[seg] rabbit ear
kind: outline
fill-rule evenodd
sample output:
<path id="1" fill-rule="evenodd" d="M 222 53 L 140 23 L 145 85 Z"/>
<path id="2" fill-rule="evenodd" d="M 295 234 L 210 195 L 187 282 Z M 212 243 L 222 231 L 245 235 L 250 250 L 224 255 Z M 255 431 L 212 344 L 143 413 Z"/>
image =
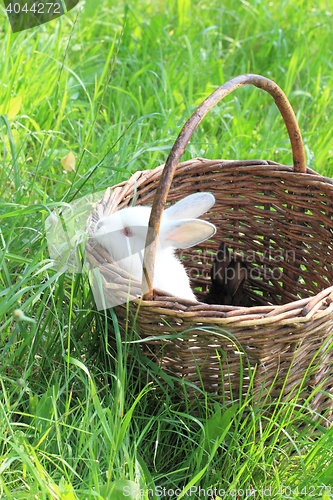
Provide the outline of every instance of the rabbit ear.
<path id="1" fill-rule="evenodd" d="M 187 219 L 189 220 L 172 221 L 162 224 L 159 236 L 162 247 L 171 247 L 179 249 L 183 249 L 191 247 L 204 241 L 215 234 L 216 228 L 214 225 L 208 222 L 195 219 Z"/>
<path id="2" fill-rule="evenodd" d="M 227 273 L 228 285 L 229 285 L 232 296 L 234 296 L 239 289 L 246 277 L 247 272 L 247 268 L 246 264 L 245 264 L 240 261 L 234 261 L 236 262 L 232 262 L 228 268 Z M 232 269 L 232 274 L 231 272 L 228 280 L 228 270 L 229 270 Z"/>
<path id="3" fill-rule="evenodd" d="M 209 193 L 204 192 L 195 193 L 184 198 L 172 206 L 164 210 L 163 217 L 164 215 L 165 220 L 177 220 L 190 218 L 194 218 L 198 217 L 208 211 L 215 203 L 215 199 L 213 195 Z"/>

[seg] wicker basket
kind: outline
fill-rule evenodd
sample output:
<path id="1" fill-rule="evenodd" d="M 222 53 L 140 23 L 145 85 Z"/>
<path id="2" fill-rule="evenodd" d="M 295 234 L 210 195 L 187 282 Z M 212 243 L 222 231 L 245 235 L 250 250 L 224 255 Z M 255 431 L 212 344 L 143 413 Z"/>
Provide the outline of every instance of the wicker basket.
<path id="1" fill-rule="evenodd" d="M 217 203 L 203 217 L 219 228 L 212 239 L 181 253 L 199 299 L 208 290 L 210 269 L 219 244 L 223 239 L 232 250 L 242 253 L 250 270 L 245 287 L 259 305 L 251 308 L 193 303 L 150 289 L 141 300 L 135 294 L 134 283 L 129 303 L 114 308 L 124 332 L 134 320 L 138 335 L 150 349 L 151 356 L 166 370 L 222 397 L 227 401 L 249 391 L 249 370 L 255 373 L 251 389 L 257 402 L 263 400 L 269 390 L 271 397 L 287 401 L 299 388 L 300 380 L 305 379 L 299 396 L 303 400 L 311 395 L 310 403 L 313 409 L 322 411 L 331 407 L 333 350 L 331 336 L 333 329 L 333 259 L 333 181 L 306 167 L 302 141 L 295 116 L 285 95 L 275 83 L 257 75 L 241 75 L 224 84 L 203 102 L 184 126 L 165 164 L 150 171 L 136 172 L 129 180 L 108 189 L 92 215 L 92 225 L 99 218 L 134 203 L 140 205 L 153 204 L 152 214 L 148 236 L 144 270 L 152 273 L 154 258 L 154 230 L 158 231 L 160 218 L 166 202 L 173 203 L 193 192 L 208 191 L 214 194 Z M 293 150 L 293 167 L 262 160 L 239 161 L 196 159 L 178 163 L 195 128 L 212 106 L 237 87 L 252 84 L 269 92 L 273 97 L 286 123 Z M 87 248 L 88 261 L 101 272 L 105 297 L 116 287 L 128 287 L 128 278 L 105 251 L 90 238 Z"/>

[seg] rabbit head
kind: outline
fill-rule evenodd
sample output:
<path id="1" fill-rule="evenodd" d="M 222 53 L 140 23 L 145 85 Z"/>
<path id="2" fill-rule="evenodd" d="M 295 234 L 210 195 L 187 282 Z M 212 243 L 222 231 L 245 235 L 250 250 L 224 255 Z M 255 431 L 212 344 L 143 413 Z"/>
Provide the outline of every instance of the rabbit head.
<path id="1" fill-rule="evenodd" d="M 196 299 L 190 287 L 189 279 L 183 266 L 174 253 L 176 249 L 185 249 L 204 241 L 215 233 L 216 229 L 213 224 L 195 218 L 206 212 L 215 203 L 215 198 L 210 193 L 196 193 L 185 198 L 174 205 L 164 210 L 161 221 L 154 270 L 153 287 L 176 296 L 192 300 Z M 96 224 L 94 234 L 95 238 L 100 245 L 107 250 L 120 267 L 142 282 L 142 265 L 151 208 L 146 206 L 136 206 L 138 207 L 125 208 L 103 218 Z"/>
<path id="2" fill-rule="evenodd" d="M 247 265 L 240 258 L 232 257 L 225 244 L 222 242 L 219 247 L 211 271 L 211 280 L 212 282 L 209 291 L 203 301 L 210 304 L 229 305 L 249 307 L 255 305 L 251 299 L 243 290 L 243 285 L 248 273 Z"/>

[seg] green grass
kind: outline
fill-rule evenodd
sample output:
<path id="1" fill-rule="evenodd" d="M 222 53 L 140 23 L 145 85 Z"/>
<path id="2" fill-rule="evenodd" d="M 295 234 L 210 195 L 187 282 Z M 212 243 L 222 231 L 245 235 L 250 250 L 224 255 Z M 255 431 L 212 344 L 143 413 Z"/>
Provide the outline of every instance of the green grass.
<path id="1" fill-rule="evenodd" d="M 158 376 L 134 347 L 122 343 L 116 321 L 112 323 L 117 341 L 115 349 L 108 345 L 105 313 L 96 311 L 86 274 L 64 275 L 51 270 L 43 224 L 54 208 L 128 178 L 136 170 L 150 169 L 164 162 L 179 131 L 195 107 L 218 86 L 231 77 L 247 72 L 258 73 L 275 80 L 288 96 L 296 112 L 303 135 L 309 165 L 324 175 L 332 176 L 333 10 L 329 1 L 298 0 L 291 2 L 191 2 L 187 0 L 156 1 L 130 0 L 126 5 L 108 0 L 87 3 L 77 17 L 78 10 L 39 28 L 12 35 L 2 6 L 0 12 L 0 357 L 0 498 L 74 499 L 79 498 L 126 498 L 119 493 L 122 487 L 138 485 L 142 492 L 159 487 L 160 498 L 181 498 L 166 491 L 192 487 L 190 498 L 201 498 L 193 487 L 224 489 L 229 499 L 233 489 L 257 489 L 257 498 L 268 499 L 262 487 L 278 494 L 282 486 L 294 489 L 291 498 L 330 498 L 324 493 L 332 484 L 332 430 L 319 425 L 310 409 L 301 415 L 297 406 L 278 407 L 267 400 L 273 418 L 255 405 L 250 397 L 228 409 L 199 403 L 196 412 L 180 404 L 179 390 L 170 377 L 160 390 Z M 262 158 L 291 164 L 291 152 L 287 134 L 272 98 L 257 89 L 246 87 L 235 92 L 212 110 L 195 133 L 182 159 L 196 157 L 241 159 Z M 64 171 L 59 160 L 71 150 L 76 158 L 76 173 Z M 254 498 L 248 491 L 238 498 Z"/>

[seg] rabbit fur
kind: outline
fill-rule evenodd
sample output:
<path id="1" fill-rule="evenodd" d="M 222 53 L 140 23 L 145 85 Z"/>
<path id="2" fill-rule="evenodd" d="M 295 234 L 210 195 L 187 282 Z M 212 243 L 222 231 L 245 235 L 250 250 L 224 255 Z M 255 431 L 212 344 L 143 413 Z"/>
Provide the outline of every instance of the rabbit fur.
<path id="1" fill-rule="evenodd" d="M 221 242 L 214 261 L 211 271 L 211 283 L 209 291 L 202 301 L 209 304 L 229 305 L 238 306 L 249 307 L 255 304 L 243 289 L 244 280 L 246 279 L 248 271 L 246 263 L 242 261 L 241 257 L 232 256 L 226 247 L 225 243 Z"/>
<path id="2" fill-rule="evenodd" d="M 183 265 L 175 254 L 175 250 L 189 248 L 204 241 L 215 234 L 216 230 L 214 225 L 206 221 L 195 219 L 212 207 L 215 202 L 214 196 L 209 193 L 194 193 L 165 209 L 162 215 L 159 233 L 154 270 L 153 288 L 157 288 L 167 293 L 178 297 L 195 301 L 197 300 L 190 286 L 189 278 Z M 95 227 L 94 236 L 97 242 L 111 255 L 118 265 L 132 276 L 142 282 L 142 264 L 149 220 L 152 207 L 144 206 L 137 206 L 122 209 L 108 216 L 101 218 Z"/>

